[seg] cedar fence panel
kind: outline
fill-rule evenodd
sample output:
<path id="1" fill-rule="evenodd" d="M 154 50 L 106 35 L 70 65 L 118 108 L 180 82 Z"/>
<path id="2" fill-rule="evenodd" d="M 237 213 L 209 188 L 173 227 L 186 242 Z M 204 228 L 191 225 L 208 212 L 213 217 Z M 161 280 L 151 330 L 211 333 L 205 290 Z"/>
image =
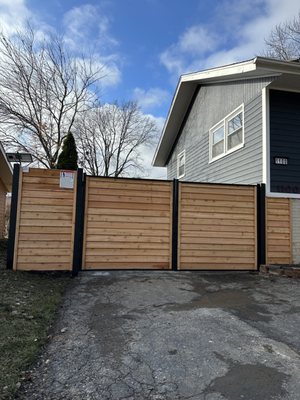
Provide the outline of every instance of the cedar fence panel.
<path id="1" fill-rule="evenodd" d="M 85 213 L 85 227 L 83 251 L 83 269 L 169 269 L 171 264 L 171 202 L 172 186 L 171 182 L 161 181 L 99 178 L 95 177 L 87 177 L 86 188 Z"/>
<path id="2" fill-rule="evenodd" d="M 288 264 L 292 263 L 292 246 L 291 233 L 292 229 L 291 224 L 291 203 L 289 198 L 266 198 L 266 218 L 267 258 L 267 264 Z"/>
<path id="3" fill-rule="evenodd" d="M 257 248 L 256 186 L 248 186 L 181 183 L 180 187 L 179 200 L 179 234 L 178 269 L 185 270 L 227 270 L 257 270 Z"/>
<path id="4" fill-rule="evenodd" d="M 176 182 L 135 179 L 90 177 L 80 180 L 81 172 L 78 176 L 78 189 L 75 181 L 74 189 L 60 189 L 60 170 L 30 169 L 28 173 L 20 171 L 14 203 L 13 221 L 11 225 L 8 264 L 16 270 L 60 270 L 99 269 L 166 269 L 197 270 L 256 270 L 262 254 L 266 256 L 266 262 L 270 264 L 288 264 L 292 262 L 291 219 L 290 200 L 282 198 L 266 198 L 266 209 L 257 203 L 257 198 L 264 199 L 256 186 Z M 80 213 L 83 223 L 78 223 Z M 263 243 L 266 238 L 266 251 Z M 264 215 L 266 224 L 264 229 Z"/>
<path id="5" fill-rule="evenodd" d="M 76 189 L 64 189 L 60 188 L 60 170 L 34 169 L 30 169 L 28 173 L 20 170 L 19 183 L 19 190 L 15 239 L 14 260 L 13 269 L 18 270 L 72 270 L 74 232 L 75 210 L 74 206 Z"/>

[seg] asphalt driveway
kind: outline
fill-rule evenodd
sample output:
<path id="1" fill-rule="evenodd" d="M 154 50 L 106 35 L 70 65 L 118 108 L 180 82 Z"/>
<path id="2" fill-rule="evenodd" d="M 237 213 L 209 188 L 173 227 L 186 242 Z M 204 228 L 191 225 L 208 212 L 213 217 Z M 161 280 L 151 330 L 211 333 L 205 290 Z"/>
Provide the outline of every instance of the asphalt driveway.
<path id="1" fill-rule="evenodd" d="M 280 399 L 298 400 L 300 396 L 300 281 L 283 278 L 264 278 L 256 275 L 188 272 L 114 272 L 82 273 L 74 282 L 67 295 L 51 341 L 31 375 L 32 379 L 21 388 L 19 399 L 67 399 L 78 400 L 93 399 L 108 400 L 127 399 L 142 400 L 146 399 L 165 400 L 187 399 L 194 400 L 257 400 Z"/>

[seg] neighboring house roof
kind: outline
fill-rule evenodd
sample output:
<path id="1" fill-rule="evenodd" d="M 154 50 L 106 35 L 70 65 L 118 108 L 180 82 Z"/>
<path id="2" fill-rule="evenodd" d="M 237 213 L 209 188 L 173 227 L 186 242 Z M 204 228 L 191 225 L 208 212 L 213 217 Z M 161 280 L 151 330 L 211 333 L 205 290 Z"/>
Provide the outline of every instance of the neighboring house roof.
<path id="1" fill-rule="evenodd" d="M 2 181 L 7 191 L 7 192 L 11 192 L 12 186 L 12 175 L 13 173 L 12 168 L 10 164 L 7 159 L 4 149 L 1 143 L 0 144 L 0 178 Z"/>
<path id="2" fill-rule="evenodd" d="M 154 166 L 165 166 L 171 153 L 173 147 L 194 96 L 199 85 L 234 81 L 244 79 L 249 79 L 267 77 L 276 77 L 276 87 L 279 88 L 291 89 L 300 91 L 300 62 L 282 61 L 261 57 L 257 57 L 249 60 L 224 66 L 193 73 L 182 75 L 179 80 L 162 133 L 161 137 L 154 156 L 153 163 Z"/>

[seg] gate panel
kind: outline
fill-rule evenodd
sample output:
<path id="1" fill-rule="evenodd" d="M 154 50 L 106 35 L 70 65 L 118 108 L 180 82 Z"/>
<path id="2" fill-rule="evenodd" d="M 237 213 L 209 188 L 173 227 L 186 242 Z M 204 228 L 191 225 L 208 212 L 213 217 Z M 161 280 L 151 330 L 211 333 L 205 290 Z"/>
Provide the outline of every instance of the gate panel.
<path id="1" fill-rule="evenodd" d="M 256 186 L 223 185 L 182 183 L 180 187 L 179 216 L 179 269 L 195 270 L 253 270 L 257 269 L 256 232 Z"/>
<path id="2" fill-rule="evenodd" d="M 170 269 L 171 229 L 171 183 L 164 181 L 137 180 L 87 177 L 84 247 L 83 262 L 83 269 Z"/>

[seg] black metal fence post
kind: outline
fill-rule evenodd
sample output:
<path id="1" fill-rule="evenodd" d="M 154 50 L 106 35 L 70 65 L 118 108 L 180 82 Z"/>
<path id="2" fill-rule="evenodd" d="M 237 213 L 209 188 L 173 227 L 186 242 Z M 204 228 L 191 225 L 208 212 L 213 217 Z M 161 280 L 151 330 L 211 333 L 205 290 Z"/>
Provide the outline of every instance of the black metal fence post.
<path id="1" fill-rule="evenodd" d="M 172 215 L 172 270 L 177 270 L 178 268 L 178 222 L 179 190 L 179 183 L 178 179 L 174 179 L 173 182 Z"/>
<path id="2" fill-rule="evenodd" d="M 266 203 L 266 199 L 265 201 L 266 193 L 265 184 L 258 184 L 257 187 L 257 269 L 259 269 L 260 265 L 264 265 L 266 262 Z"/>
<path id="3" fill-rule="evenodd" d="M 18 205 L 19 187 L 20 168 L 20 164 L 14 164 L 13 174 L 12 191 L 11 204 L 10 215 L 9 230 L 9 234 L 7 252 L 7 269 L 13 269 L 14 257 L 15 239 L 16 229 L 17 209 Z"/>
<path id="4" fill-rule="evenodd" d="M 72 276 L 77 276 L 79 271 L 82 269 L 82 263 L 84 231 L 84 221 L 85 199 L 85 191 L 86 177 L 82 169 L 77 169 L 77 191 L 76 196 L 75 227 L 74 240 L 73 257 L 72 272 Z"/>

